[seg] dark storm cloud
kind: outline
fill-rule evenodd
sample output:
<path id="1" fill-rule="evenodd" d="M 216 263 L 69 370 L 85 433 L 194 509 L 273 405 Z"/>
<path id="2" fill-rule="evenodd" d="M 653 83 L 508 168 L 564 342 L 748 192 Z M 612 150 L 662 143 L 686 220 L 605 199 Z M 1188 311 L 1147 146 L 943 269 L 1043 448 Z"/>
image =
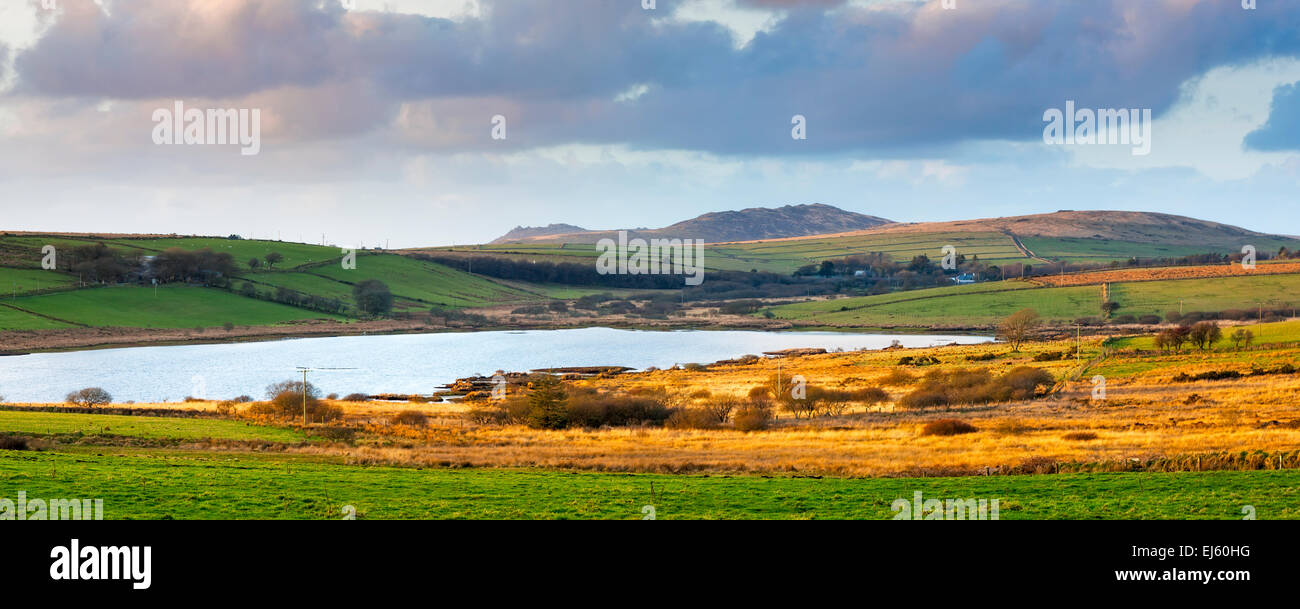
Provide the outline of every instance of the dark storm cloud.
<path id="1" fill-rule="evenodd" d="M 1277 87 L 1274 92 L 1270 114 L 1266 123 L 1246 136 L 1244 143 L 1247 148 L 1264 151 L 1300 150 L 1300 82 Z"/>
<path id="2" fill-rule="evenodd" d="M 941 146 L 971 139 L 1035 140 L 1041 135 L 1043 111 L 1073 99 L 1079 107 L 1152 108 L 1157 115 L 1177 100 L 1181 84 L 1211 68 L 1300 52 L 1300 13 L 1295 2 L 1270 2 L 1246 12 L 1236 2 L 1175 0 L 1127 1 L 963 0 L 951 12 L 931 4 L 880 4 L 864 11 L 833 1 L 740 0 L 742 6 L 788 9 L 786 18 L 738 50 L 720 24 L 667 20 L 677 2 L 659 0 L 657 11 L 643 11 L 638 1 L 582 0 L 551 2 L 484 1 L 483 19 L 451 20 L 372 12 L 346 13 L 333 2 L 314 0 L 118 0 L 107 15 L 88 1 L 65 0 L 66 13 L 38 44 L 17 57 L 21 94 L 61 97 L 242 97 L 281 89 L 338 91 L 339 83 L 363 83 L 369 94 L 338 97 L 298 111 L 347 113 L 354 98 L 370 119 L 355 121 L 364 128 L 389 122 L 401 100 L 432 105 L 436 125 L 483 125 L 492 104 L 457 103 L 466 99 L 491 100 L 516 110 L 512 139 L 527 146 L 573 143 L 621 143 L 642 148 L 683 148 L 735 154 L 787 154 Z M 790 139 L 791 116 L 807 116 L 809 140 Z M 327 118 L 297 121 L 303 128 L 330 131 Z M 615 96 L 643 85 L 645 95 L 616 103 Z"/>

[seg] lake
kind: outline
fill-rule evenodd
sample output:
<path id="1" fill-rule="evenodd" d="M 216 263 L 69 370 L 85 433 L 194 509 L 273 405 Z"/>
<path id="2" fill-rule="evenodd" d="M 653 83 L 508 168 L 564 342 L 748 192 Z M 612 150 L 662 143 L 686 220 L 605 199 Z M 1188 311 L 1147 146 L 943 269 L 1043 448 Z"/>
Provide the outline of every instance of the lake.
<path id="1" fill-rule="evenodd" d="M 952 343 L 972 344 L 992 341 L 989 336 L 856 334 L 825 332 L 705 331 L 646 331 L 588 328 L 582 329 L 356 336 L 295 339 L 261 342 L 145 347 L 47 353 L 0 357 L 0 396 L 11 402 L 60 402 L 69 391 L 92 386 L 104 387 L 118 401 L 155 402 L 180 401 L 189 396 L 206 399 L 226 399 L 245 394 L 261 399 L 268 384 L 301 377 L 296 367 L 353 369 L 311 371 L 309 381 L 326 393 L 367 393 L 430 394 L 442 385 L 463 377 L 492 374 L 497 370 L 513 371 L 572 366 L 625 366 L 638 369 L 688 363 L 705 363 L 788 348 L 880 349 L 896 340 L 910 348 Z"/>

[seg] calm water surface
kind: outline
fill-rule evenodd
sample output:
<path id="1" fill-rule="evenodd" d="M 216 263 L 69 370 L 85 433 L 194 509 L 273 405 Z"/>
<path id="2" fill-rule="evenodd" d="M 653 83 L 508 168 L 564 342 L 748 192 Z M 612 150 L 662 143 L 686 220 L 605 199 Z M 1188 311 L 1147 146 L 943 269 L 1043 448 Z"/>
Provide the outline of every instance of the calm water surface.
<path id="1" fill-rule="evenodd" d="M 966 344 L 989 342 L 992 338 L 976 336 L 906 335 L 745 331 L 643 331 L 590 328 L 584 329 L 330 337 L 244 343 L 143 347 L 0 357 L 0 395 L 12 402 L 58 402 L 71 390 L 92 386 L 104 387 L 118 401 L 156 402 L 179 401 L 188 396 L 220 400 L 246 394 L 261 399 L 268 384 L 301 376 L 294 367 L 356 369 L 312 372 L 309 380 L 325 393 L 431 393 L 440 385 L 475 374 L 490 375 L 497 370 L 520 371 L 549 367 L 615 365 L 640 369 L 652 366 L 664 368 L 680 363 L 705 363 L 773 350 L 812 347 L 852 350 L 884 348 L 896 339 L 909 348 L 956 342 Z"/>

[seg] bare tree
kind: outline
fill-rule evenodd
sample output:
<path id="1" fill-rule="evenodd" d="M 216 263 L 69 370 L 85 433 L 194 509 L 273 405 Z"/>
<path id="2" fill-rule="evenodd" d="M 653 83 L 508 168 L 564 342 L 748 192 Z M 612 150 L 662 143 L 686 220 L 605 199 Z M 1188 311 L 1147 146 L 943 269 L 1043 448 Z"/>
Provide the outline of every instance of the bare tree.
<path id="1" fill-rule="evenodd" d="M 1041 323 L 1041 319 L 1038 313 L 1032 308 L 1025 308 L 1007 317 L 1000 325 L 998 331 L 998 337 L 1010 344 L 1013 351 L 1019 351 L 1021 346 L 1028 340 Z"/>

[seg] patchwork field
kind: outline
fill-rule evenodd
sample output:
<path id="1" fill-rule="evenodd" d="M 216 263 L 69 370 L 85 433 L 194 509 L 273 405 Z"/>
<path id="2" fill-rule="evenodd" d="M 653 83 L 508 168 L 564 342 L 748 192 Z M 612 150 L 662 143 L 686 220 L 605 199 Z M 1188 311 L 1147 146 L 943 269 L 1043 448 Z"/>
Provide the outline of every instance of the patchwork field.
<path id="1" fill-rule="evenodd" d="M 356 269 L 342 269 L 340 249 L 306 244 L 214 238 L 120 238 L 98 239 L 90 237 L 10 235 L 0 237 L 0 265 L 0 289 L 0 330 L 45 330 L 80 326 L 164 328 L 207 326 L 231 323 L 238 325 L 271 325 L 306 319 L 344 319 L 353 315 L 352 288 L 356 283 L 373 278 L 385 283 L 394 295 L 395 311 L 423 312 L 435 307 L 456 309 L 544 301 L 556 287 L 532 289 L 528 284 L 510 285 L 399 255 L 358 252 Z M 90 284 L 80 289 L 77 273 L 39 269 L 42 246 L 52 244 L 65 256 L 73 247 L 102 243 L 123 252 L 151 256 L 173 247 L 189 250 L 204 248 L 232 254 L 239 270 L 233 275 L 231 291 L 175 285 L 162 285 L 155 299 L 152 287 L 133 284 L 106 288 Z M 330 314 L 272 301 L 281 288 L 342 302 L 348 308 L 343 315 Z M 271 270 L 264 263 L 257 271 L 248 267 L 250 258 L 263 259 L 273 251 L 285 258 Z M 237 291 L 247 281 L 262 298 L 246 298 Z"/>
<path id="2" fill-rule="evenodd" d="M 883 295 L 818 301 L 777 306 L 769 309 L 775 317 L 826 326 L 892 327 L 896 326 L 941 327 L 991 326 L 1012 313 L 1024 308 L 1034 308 L 1047 320 L 1061 322 L 1101 315 L 1102 294 L 1099 286 L 1037 287 L 1018 279 Z M 1117 314 L 1164 316 L 1167 311 L 1220 311 L 1228 309 L 1253 309 L 1262 304 L 1270 308 L 1284 308 L 1300 304 L 1300 274 L 1229 276 L 1218 278 L 1111 283 L 1111 300 L 1120 304 Z"/>

